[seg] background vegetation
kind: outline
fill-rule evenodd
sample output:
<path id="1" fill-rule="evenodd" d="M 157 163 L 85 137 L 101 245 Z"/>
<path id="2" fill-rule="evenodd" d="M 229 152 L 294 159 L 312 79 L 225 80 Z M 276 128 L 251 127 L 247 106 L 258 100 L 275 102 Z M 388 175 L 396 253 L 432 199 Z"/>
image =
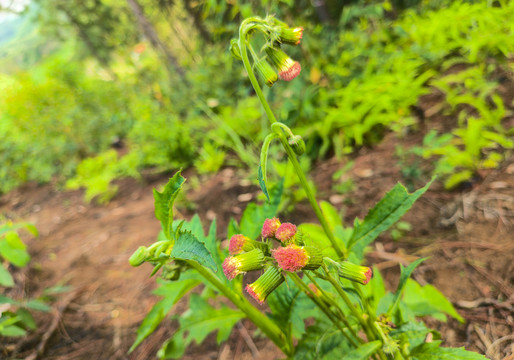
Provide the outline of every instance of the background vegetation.
<path id="1" fill-rule="evenodd" d="M 505 122 L 511 107 L 498 93 L 501 83 L 512 78 L 513 28 L 514 4 L 506 1 L 327 1 L 315 8 L 307 1 L 226 2 L 222 1 L 118 1 L 102 0 L 74 1 L 32 1 L 22 15 L 4 22 L 0 34 L 0 158 L 0 192 L 4 193 L 28 181 L 50 182 L 69 188 L 87 187 L 86 200 L 108 201 L 115 193 L 114 179 L 127 176 L 138 177 L 141 171 L 161 172 L 194 165 L 200 173 L 215 172 L 223 165 L 246 164 L 255 161 L 256 145 L 262 139 L 263 115 L 255 98 L 240 100 L 251 90 L 247 83 L 239 81 L 244 74 L 227 52 L 229 39 L 236 33 L 239 21 L 247 15 L 272 13 L 285 20 L 305 27 L 305 37 L 295 55 L 305 69 L 294 83 L 277 85 L 270 100 L 281 107 L 280 120 L 306 134 L 310 160 L 334 154 L 341 157 L 363 146 L 373 146 L 388 132 L 393 131 L 403 137 L 420 131 L 426 139 L 413 149 L 403 149 L 403 154 L 432 160 L 432 171 L 442 173 L 449 189 L 475 177 L 481 169 L 498 166 L 512 146 L 512 126 Z M 435 93 L 441 95 L 434 106 L 445 114 L 457 114 L 459 121 L 443 128 L 424 120 L 425 115 L 419 108 L 420 97 Z"/>

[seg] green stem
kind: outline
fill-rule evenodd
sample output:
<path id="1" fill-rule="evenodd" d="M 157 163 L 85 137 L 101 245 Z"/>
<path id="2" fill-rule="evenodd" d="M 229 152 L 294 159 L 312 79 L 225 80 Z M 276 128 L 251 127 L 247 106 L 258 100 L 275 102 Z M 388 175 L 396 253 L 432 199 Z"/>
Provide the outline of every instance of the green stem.
<path id="1" fill-rule="evenodd" d="M 305 191 L 310 204 L 314 211 L 323 229 L 336 252 L 340 258 L 346 258 L 346 251 L 339 246 L 316 200 L 313 192 L 308 183 L 304 173 L 299 164 L 295 154 L 283 134 L 280 134 L 280 140 L 296 172 L 301 184 Z M 263 93 L 251 66 L 248 54 L 247 47 L 249 43 L 245 32 L 247 23 L 252 21 L 246 22 L 246 19 L 241 25 L 239 31 L 239 46 L 244 67 L 248 74 L 251 83 L 264 109 L 271 124 L 277 123 L 277 121 Z"/>
<path id="2" fill-rule="evenodd" d="M 306 178 L 305 174 L 302 169 L 293 150 L 285 138 L 282 133 L 280 137 L 281 142 L 287 154 L 289 159 L 293 165 L 295 171 L 297 175 L 301 185 L 305 191 L 309 202 L 332 246 L 340 258 L 347 258 L 346 249 L 341 248 L 338 243 L 329 227 L 328 223 L 323 214 L 315 197 L 314 193 L 310 187 Z"/>
<path id="3" fill-rule="evenodd" d="M 229 288 L 210 270 L 197 263 L 196 261 L 188 260 L 184 260 L 189 265 L 197 271 L 208 281 L 213 285 L 221 292 L 251 320 L 252 322 L 288 356 L 292 356 L 294 352 L 294 349 L 291 343 L 279 327 L 275 323 L 254 307 L 240 294 L 236 293 Z"/>
<path id="4" fill-rule="evenodd" d="M 280 129 L 281 129 L 286 133 L 286 137 L 289 138 L 294 136 L 294 135 L 290 129 L 289 127 L 282 123 L 278 121 L 272 124 L 271 125 L 272 131 L 275 133 L 280 134 L 279 128 Z"/>
<path id="5" fill-rule="evenodd" d="M 307 272 L 303 272 L 309 279 L 324 296 L 337 311 L 339 315 L 339 319 L 342 321 L 352 334 L 360 343 L 364 343 L 364 341 L 360 338 L 352 327 L 349 323 L 344 313 L 340 308 L 338 304 L 322 289 L 316 281 L 314 277 Z"/>
<path id="6" fill-rule="evenodd" d="M 358 347 L 359 345 L 353 338 L 348 335 L 340 325 L 337 319 L 334 318 L 334 314 L 330 310 L 327 305 L 322 302 L 314 293 L 300 278 L 296 273 L 292 273 L 288 275 L 300 289 L 306 293 L 311 295 L 310 297 L 329 319 L 338 329 L 349 341 L 353 346 Z M 351 332 L 354 329 L 348 328 Z"/>

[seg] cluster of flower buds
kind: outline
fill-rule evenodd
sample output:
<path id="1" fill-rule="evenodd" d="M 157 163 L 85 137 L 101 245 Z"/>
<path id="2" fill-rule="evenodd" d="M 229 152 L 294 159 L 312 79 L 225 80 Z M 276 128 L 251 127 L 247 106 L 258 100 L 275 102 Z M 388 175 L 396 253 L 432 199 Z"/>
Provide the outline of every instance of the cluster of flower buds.
<path id="1" fill-rule="evenodd" d="M 134 267 L 140 266 L 142 264 L 147 261 L 151 261 L 158 258 L 163 253 L 167 255 L 171 252 L 173 245 L 171 241 L 167 240 L 162 240 L 164 241 L 159 241 L 153 244 L 149 247 L 141 246 L 133 253 L 129 259 L 129 264 Z"/>
<path id="2" fill-rule="evenodd" d="M 250 42 L 245 39 L 231 40 L 230 50 L 233 56 L 239 60 L 243 60 L 240 41 L 245 41 L 246 46 L 248 46 L 254 62 L 253 68 L 257 75 L 266 85 L 270 87 L 279 79 L 286 81 L 290 81 L 296 77 L 301 72 L 301 65 L 296 61 L 289 57 L 281 48 L 282 45 L 290 45 L 295 46 L 299 44 L 303 36 L 304 27 L 291 27 L 271 16 L 269 16 L 264 19 L 256 17 L 251 19 L 246 23 L 247 29 L 245 36 L 250 36 L 259 32 L 265 36 L 266 44 L 262 50 L 265 54 L 262 58 L 252 50 Z"/>
<path id="3" fill-rule="evenodd" d="M 233 280 L 237 275 L 256 270 L 266 270 L 254 283 L 246 285 L 246 290 L 258 303 L 263 304 L 267 297 L 280 285 L 285 281 L 284 273 L 293 273 L 305 270 L 316 270 L 323 265 L 324 258 L 322 253 L 318 248 L 305 245 L 301 234 L 293 223 L 281 223 L 278 218 L 274 217 L 264 220 L 261 232 L 261 241 L 257 241 L 241 234 L 232 235 L 229 244 L 229 250 L 230 256 L 225 259 L 223 265 L 223 271 L 228 280 Z M 372 276 L 372 268 L 356 265 L 345 260 L 339 263 L 331 261 L 337 267 L 338 276 L 367 285 Z M 272 248 L 273 240 L 279 245 Z M 314 291 L 317 297 L 322 295 Z"/>

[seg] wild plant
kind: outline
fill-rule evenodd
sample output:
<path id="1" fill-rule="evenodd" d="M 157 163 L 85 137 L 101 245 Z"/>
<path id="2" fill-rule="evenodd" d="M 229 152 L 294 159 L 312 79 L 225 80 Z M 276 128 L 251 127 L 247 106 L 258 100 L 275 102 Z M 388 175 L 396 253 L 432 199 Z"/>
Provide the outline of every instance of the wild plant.
<path id="1" fill-rule="evenodd" d="M 189 293 L 188 302 L 189 310 L 179 316 L 171 315 L 179 324 L 178 330 L 163 344 L 157 355 L 161 358 L 180 358 L 190 343 L 200 343 L 212 332 L 217 331 L 217 343 L 227 340 L 234 325 L 246 317 L 290 359 L 486 359 L 481 355 L 459 349 L 439 347 L 442 341 L 438 332 L 430 329 L 417 318 L 427 316 L 446 321 L 446 315 L 464 321 L 443 294 L 429 284 L 423 286 L 410 278 L 416 267 L 426 259 L 420 258 L 405 267 L 400 265 L 401 275 L 395 291 L 388 292 L 378 269 L 363 265 L 366 248 L 383 232 L 396 223 L 428 188 L 432 182 L 410 194 L 402 184 L 395 185 L 368 213 L 364 219 L 355 219 L 353 226 L 344 224 L 334 207 L 326 202 L 318 202 L 298 159 L 305 151 L 304 139 L 283 123 L 278 121 L 263 94 L 259 81 L 270 87 L 279 80 L 291 81 L 301 72 L 301 65 L 286 53 L 287 46 L 299 46 L 304 32 L 303 27 L 291 27 L 271 16 L 265 18 L 251 17 L 243 21 L 239 29 L 239 38 L 231 41 L 231 52 L 243 65 L 270 122 L 270 131 L 263 143 L 258 170 L 258 181 L 267 199 L 262 205 L 249 204 L 238 223 L 233 219 L 227 228 L 228 249 L 221 247 L 216 238 L 216 221 L 212 222 L 206 235 L 198 215 L 188 222 L 174 219 L 173 204 L 186 180 L 178 171 L 161 191 L 154 190 L 156 218 L 161 222 L 162 230 L 156 242 L 149 246 L 141 246 L 130 258 L 130 265 L 137 266 L 147 262 L 153 265 L 152 275 L 162 268 L 162 279 L 155 293 L 163 297 L 152 309 L 142 323 L 131 351 L 150 335 L 178 301 Z M 320 224 L 295 224 L 276 218 L 284 182 L 269 186 L 267 179 L 267 156 L 273 140 L 281 144 Z M 250 283 L 245 273 L 257 272 L 260 276 Z M 204 284 L 203 291 L 191 293 L 199 284 Z M 225 306 L 228 299 L 235 307 Z"/>

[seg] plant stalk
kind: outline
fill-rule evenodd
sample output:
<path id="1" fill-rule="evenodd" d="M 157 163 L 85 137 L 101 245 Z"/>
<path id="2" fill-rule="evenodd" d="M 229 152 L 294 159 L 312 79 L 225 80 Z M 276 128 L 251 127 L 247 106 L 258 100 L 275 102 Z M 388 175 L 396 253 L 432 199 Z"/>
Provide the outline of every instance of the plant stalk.
<path id="1" fill-rule="evenodd" d="M 191 260 L 184 260 L 189 265 L 197 271 L 208 281 L 213 285 L 221 292 L 251 320 L 263 333 L 274 342 L 276 346 L 280 348 L 288 357 L 292 356 L 294 352 L 293 346 L 279 327 L 275 323 L 254 307 L 240 294 L 236 293 L 230 289 L 210 270 L 204 267 L 195 261 Z"/>
<path id="2" fill-rule="evenodd" d="M 287 154 L 289 159 L 293 164 L 293 166 L 302 186 L 306 192 L 308 200 L 328 238 L 340 258 L 346 258 L 346 251 L 339 246 L 324 216 L 308 183 L 305 175 L 297 159 L 295 154 L 283 134 L 279 134 L 281 142 Z M 264 109 L 271 124 L 273 124 L 277 121 L 264 95 L 252 68 L 248 55 L 247 46 L 249 46 L 247 35 L 244 31 L 246 23 L 244 21 L 239 28 L 239 45 L 243 64 L 252 85 Z"/>

